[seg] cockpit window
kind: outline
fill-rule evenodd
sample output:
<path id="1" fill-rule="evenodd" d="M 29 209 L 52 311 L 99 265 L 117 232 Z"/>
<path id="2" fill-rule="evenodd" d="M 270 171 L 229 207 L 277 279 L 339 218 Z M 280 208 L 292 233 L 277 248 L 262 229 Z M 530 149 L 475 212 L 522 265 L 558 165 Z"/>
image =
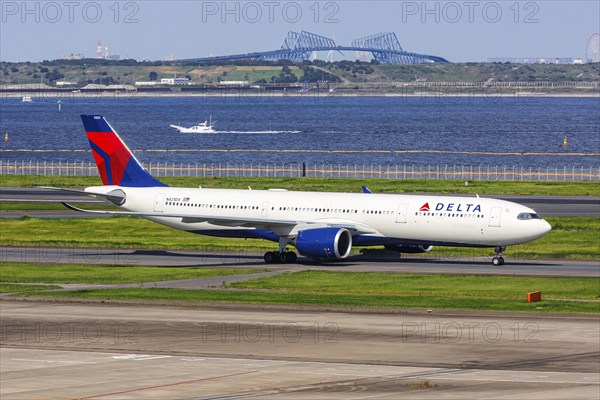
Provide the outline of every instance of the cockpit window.
<path id="1" fill-rule="evenodd" d="M 521 220 L 540 219 L 542 218 L 537 214 L 535 213 L 520 213 L 517 218 L 517 219 Z"/>

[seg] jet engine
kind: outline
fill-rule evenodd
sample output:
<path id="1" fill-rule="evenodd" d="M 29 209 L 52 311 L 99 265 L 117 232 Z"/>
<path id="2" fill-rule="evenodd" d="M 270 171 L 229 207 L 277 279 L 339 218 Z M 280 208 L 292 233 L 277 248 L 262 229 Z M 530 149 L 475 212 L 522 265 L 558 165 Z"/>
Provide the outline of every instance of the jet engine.
<path id="1" fill-rule="evenodd" d="M 315 228 L 301 231 L 297 236 L 295 242 L 295 246 L 301 255 L 315 259 L 343 259 L 349 256 L 352 246 L 352 235 L 347 229 L 341 228 Z"/>

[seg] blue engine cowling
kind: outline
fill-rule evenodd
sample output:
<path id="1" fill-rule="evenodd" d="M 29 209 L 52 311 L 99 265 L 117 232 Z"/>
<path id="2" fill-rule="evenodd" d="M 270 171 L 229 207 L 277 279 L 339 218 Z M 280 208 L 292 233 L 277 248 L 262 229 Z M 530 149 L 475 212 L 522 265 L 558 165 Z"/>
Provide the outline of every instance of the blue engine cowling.
<path id="1" fill-rule="evenodd" d="M 347 229 L 341 228 L 315 228 L 301 231 L 296 238 L 295 242 L 295 246 L 300 254 L 306 257 L 317 259 L 343 259 L 349 256 L 352 246 L 352 235 Z"/>
<path id="2" fill-rule="evenodd" d="M 384 247 L 388 250 L 395 251 L 402 253 L 425 253 L 431 251 L 434 247 L 430 245 L 387 245 Z"/>

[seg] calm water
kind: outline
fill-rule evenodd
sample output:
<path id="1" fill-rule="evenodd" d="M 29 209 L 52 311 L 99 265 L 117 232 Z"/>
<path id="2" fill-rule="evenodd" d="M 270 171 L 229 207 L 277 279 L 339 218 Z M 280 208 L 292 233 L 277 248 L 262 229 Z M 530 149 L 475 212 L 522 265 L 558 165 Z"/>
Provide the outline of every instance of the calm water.
<path id="1" fill-rule="evenodd" d="M 87 161 L 92 159 L 79 114 L 103 114 L 143 162 L 168 162 L 293 163 L 298 162 L 412 164 L 491 164 L 529 166 L 599 166 L 600 158 L 596 156 L 529 156 L 499 154 L 528 152 L 551 153 L 600 153 L 600 103 L 599 99 L 579 98 L 503 99 L 473 98 L 441 99 L 437 98 L 296 98 L 133 98 L 127 99 L 64 99 L 60 114 L 55 100 L 34 99 L 33 103 L 21 103 L 20 99 L 5 99 L 0 101 L 0 131 L 9 133 L 9 143 L 2 142 L 0 160 Z M 169 124 L 193 125 L 204 120 L 210 114 L 217 120 L 216 129 L 221 133 L 210 135 L 178 134 Z M 181 149 L 238 149 L 325 150 L 320 153 L 279 152 L 269 153 L 235 152 L 182 152 Z M 498 154 L 474 154 L 394 153 L 393 150 L 432 150 L 470 152 L 493 152 Z M 343 152 L 339 150 L 385 150 L 381 153 Z M 13 152 L 17 149 L 56 150 L 47 152 Z M 570 142 L 567 150 L 562 145 L 565 134 Z M 65 152 L 57 150 L 83 150 L 87 152 Z M 170 152 L 147 151 L 163 149 Z"/>

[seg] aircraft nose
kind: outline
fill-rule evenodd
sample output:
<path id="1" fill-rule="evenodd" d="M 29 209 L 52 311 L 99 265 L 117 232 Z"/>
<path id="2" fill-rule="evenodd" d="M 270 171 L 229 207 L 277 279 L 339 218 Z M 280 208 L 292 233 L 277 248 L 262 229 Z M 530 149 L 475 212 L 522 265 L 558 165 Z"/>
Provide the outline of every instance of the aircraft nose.
<path id="1" fill-rule="evenodd" d="M 544 235 L 548 233 L 552 230 L 552 226 L 547 222 L 548 221 L 542 220 L 543 223 L 541 225 L 541 234 Z"/>

